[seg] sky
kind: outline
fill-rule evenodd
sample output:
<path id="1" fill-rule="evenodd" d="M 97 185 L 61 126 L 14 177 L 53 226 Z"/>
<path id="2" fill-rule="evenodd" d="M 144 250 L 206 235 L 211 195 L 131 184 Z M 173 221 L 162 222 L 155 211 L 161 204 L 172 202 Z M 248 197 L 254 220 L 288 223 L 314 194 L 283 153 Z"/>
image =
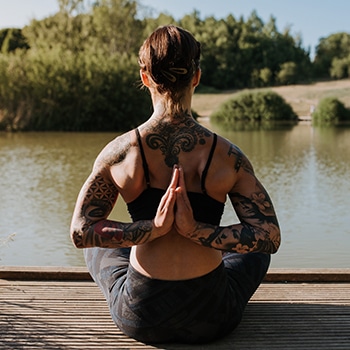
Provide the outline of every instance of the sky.
<path id="1" fill-rule="evenodd" d="M 287 27 L 291 28 L 292 35 L 302 35 L 302 46 L 306 49 L 310 48 L 311 56 L 321 37 L 325 37 L 338 32 L 350 32 L 350 0 L 344 0 L 168 0 L 139 0 L 143 5 L 154 9 L 154 16 L 159 12 L 168 13 L 176 19 L 179 19 L 195 10 L 199 11 L 201 19 L 211 15 L 218 19 L 227 17 L 231 13 L 237 20 L 242 16 L 246 20 L 254 9 L 263 22 L 267 22 L 272 14 L 276 18 L 277 28 L 281 32 Z M 58 0 L 0 0 L 0 29 L 10 27 L 22 27 L 29 23 L 32 18 L 41 19 L 58 12 Z"/>

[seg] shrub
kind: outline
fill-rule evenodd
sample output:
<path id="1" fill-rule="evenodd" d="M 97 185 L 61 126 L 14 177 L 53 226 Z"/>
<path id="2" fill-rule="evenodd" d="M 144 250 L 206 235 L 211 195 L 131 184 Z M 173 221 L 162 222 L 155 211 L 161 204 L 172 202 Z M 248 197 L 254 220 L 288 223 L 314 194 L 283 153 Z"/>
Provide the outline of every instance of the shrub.
<path id="1" fill-rule="evenodd" d="M 276 121 L 297 121 L 297 116 L 291 107 L 281 96 L 274 92 L 270 91 L 261 91 L 253 92 L 247 91 L 249 92 L 243 92 L 231 99 L 223 103 L 216 112 L 211 115 L 212 119 L 217 122 L 229 123 L 238 122 L 247 122 L 260 123 Z"/>
<path id="2" fill-rule="evenodd" d="M 0 50 L 2 53 L 6 53 L 15 51 L 17 49 L 29 49 L 29 46 L 26 39 L 23 35 L 21 29 L 15 28 L 8 28 L 0 30 Z"/>
<path id="3" fill-rule="evenodd" d="M 337 79 L 341 79 L 350 77 L 350 54 L 348 57 L 342 58 L 335 58 L 332 60 L 332 64 L 330 69 L 330 73 L 331 77 Z"/>
<path id="4" fill-rule="evenodd" d="M 264 87 L 269 86 L 272 84 L 273 80 L 273 75 L 270 69 L 270 68 L 265 67 L 265 68 L 258 70 L 260 69 L 253 69 L 252 73 L 251 74 L 251 86 L 260 87 Z"/>
<path id="5" fill-rule="evenodd" d="M 14 130 L 44 130 L 81 131 L 124 131 L 134 127 L 147 118 L 150 112 L 151 104 L 149 96 L 135 85 L 139 79 L 137 61 L 136 56 L 125 55 L 116 53 L 108 56 L 96 49 L 90 52 L 74 53 L 70 51 L 55 48 L 51 50 L 34 50 L 25 54 L 20 52 L 9 55 L 0 55 L 0 111 L 0 128 Z"/>
<path id="6" fill-rule="evenodd" d="M 295 62 L 286 62 L 281 65 L 281 66 L 280 70 L 277 75 L 277 82 L 282 85 L 284 85 L 295 84 L 298 80 L 298 68 Z"/>
<path id="7" fill-rule="evenodd" d="M 270 68 L 264 67 L 266 68 L 261 69 L 259 73 L 260 79 L 262 81 L 262 85 L 265 86 L 270 86 L 273 80 L 273 76 L 272 72 Z"/>
<path id="8" fill-rule="evenodd" d="M 350 110 L 346 108 L 344 104 L 336 98 L 332 97 L 326 97 L 320 101 L 315 111 L 312 115 L 313 124 L 318 125 L 336 124 L 342 122 L 346 121 L 350 121 Z"/>

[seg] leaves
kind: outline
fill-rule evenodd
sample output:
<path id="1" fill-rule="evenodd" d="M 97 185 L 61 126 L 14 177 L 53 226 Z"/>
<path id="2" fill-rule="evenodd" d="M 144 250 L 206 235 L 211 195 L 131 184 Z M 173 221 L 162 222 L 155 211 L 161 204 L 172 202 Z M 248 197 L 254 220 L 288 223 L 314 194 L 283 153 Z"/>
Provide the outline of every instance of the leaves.
<path id="1" fill-rule="evenodd" d="M 328 77 L 333 76 L 338 78 L 349 77 L 350 75 L 350 68 L 349 64 L 350 56 L 350 33 L 341 32 L 339 33 L 332 34 L 325 38 L 321 38 L 321 39 L 316 49 L 316 54 L 314 67 L 315 73 L 319 76 L 324 76 Z M 344 64 L 346 62 L 346 72 L 342 71 L 340 74 L 340 66 Z"/>
<path id="2" fill-rule="evenodd" d="M 252 122 L 260 124 L 264 122 L 275 121 L 295 121 L 297 117 L 290 105 L 286 103 L 282 97 L 276 93 L 271 91 L 261 91 L 253 92 L 247 91 L 249 92 L 243 92 L 231 99 L 225 102 L 220 106 L 219 110 L 212 114 L 211 117 L 215 121 L 233 124 L 240 121 L 245 122 Z"/>
<path id="3" fill-rule="evenodd" d="M 197 40 L 201 42 L 202 52 L 201 66 L 202 72 L 202 85 L 218 89 L 235 89 L 270 86 L 276 84 L 295 83 L 308 78 L 312 72 L 309 52 L 302 49 L 300 37 L 293 37 L 288 29 L 279 34 L 276 25 L 276 20 L 273 16 L 265 24 L 255 11 L 246 20 L 229 15 L 224 20 L 211 17 L 202 18 L 197 10 L 177 21 L 170 15 L 161 13 L 155 18 L 143 14 L 150 13 L 136 0 L 58 0 L 59 12 L 42 20 L 33 20 L 24 29 L 7 29 L 0 32 L 0 42 L 2 49 L 0 56 L 0 128 L 14 130 L 122 130 L 132 128 L 147 118 L 151 111 L 150 97 L 136 87 L 139 80 L 137 57 L 139 48 L 146 37 L 159 26 L 171 23 L 180 25 L 194 34 Z M 339 35 L 321 41 L 318 51 L 319 62 L 325 62 L 329 70 L 330 64 L 328 59 L 333 52 L 344 52 L 350 40 L 346 34 Z M 350 72 L 347 55 L 341 54 L 332 66 L 332 77 L 342 77 Z"/>
<path id="4" fill-rule="evenodd" d="M 350 121 L 350 109 L 347 109 L 343 103 L 337 99 L 333 97 L 324 97 L 319 103 L 315 111 L 312 115 L 312 120 L 314 125 L 333 125 L 342 122 L 346 121 Z"/>

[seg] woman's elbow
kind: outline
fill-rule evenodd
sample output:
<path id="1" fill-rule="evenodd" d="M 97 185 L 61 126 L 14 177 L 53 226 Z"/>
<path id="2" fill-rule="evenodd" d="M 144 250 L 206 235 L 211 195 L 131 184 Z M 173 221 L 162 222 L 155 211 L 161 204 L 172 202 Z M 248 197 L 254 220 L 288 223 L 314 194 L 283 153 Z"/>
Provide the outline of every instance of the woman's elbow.
<path id="1" fill-rule="evenodd" d="M 82 248 L 86 248 L 86 246 L 84 242 L 84 235 L 83 231 L 77 228 L 71 228 L 70 233 L 71 240 L 73 244 L 75 247 L 80 249 Z"/>
<path id="2" fill-rule="evenodd" d="M 270 254 L 274 254 L 278 252 L 280 244 L 274 244 L 273 243 L 272 248 L 270 252 Z"/>
<path id="3" fill-rule="evenodd" d="M 281 239 L 280 232 L 278 232 L 278 234 L 274 237 L 273 238 L 271 241 L 271 252 L 269 253 L 273 254 L 277 253 L 281 244 Z"/>
<path id="4" fill-rule="evenodd" d="M 265 253 L 270 254 L 276 254 L 279 249 L 281 241 L 280 232 L 276 230 L 274 230 L 273 234 L 267 235 L 263 239 L 258 241 L 256 247 L 256 251 Z"/>

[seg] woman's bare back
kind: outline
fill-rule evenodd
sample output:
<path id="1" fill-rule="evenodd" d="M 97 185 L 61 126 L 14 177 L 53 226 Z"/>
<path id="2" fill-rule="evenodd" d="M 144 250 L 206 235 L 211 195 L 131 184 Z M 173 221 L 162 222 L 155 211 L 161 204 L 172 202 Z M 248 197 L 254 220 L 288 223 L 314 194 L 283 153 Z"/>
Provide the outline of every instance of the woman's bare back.
<path id="1" fill-rule="evenodd" d="M 219 179 L 215 179 L 215 174 L 221 175 L 215 166 L 215 157 L 208 164 L 208 158 L 215 154 L 221 146 L 213 145 L 214 135 L 194 121 L 191 116 L 186 116 L 186 123 L 168 126 L 164 122 L 161 127 L 154 128 L 146 123 L 140 129 L 139 142 L 135 130 L 129 133 L 131 146 L 123 163 L 112 168 L 111 173 L 115 182 L 124 185 L 118 189 L 121 195 L 127 203 L 132 202 L 140 196 L 147 187 L 147 176 L 143 167 L 143 162 L 146 162 L 149 175 L 149 187 L 166 190 L 171 180 L 173 162 L 180 163 L 185 171 L 187 190 L 204 196 L 204 200 L 213 193 L 215 201 L 225 203 L 226 189 L 221 193 L 216 190 L 218 186 L 212 185 L 218 182 L 222 185 Z M 199 245 L 185 238 L 172 229 L 168 234 L 156 240 L 132 247 L 131 263 L 137 271 L 153 278 L 171 280 L 177 280 L 188 279 L 201 276 L 213 270 L 221 263 L 222 255 L 220 251 Z M 207 165 L 205 182 L 202 182 L 202 176 Z M 125 174 L 125 169 L 130 169 L 131 174 Z M 121 178 L 122 176 L 130 179 L 130 183 Z M 209 192 L 204 195 L 202 186 Z M 118 172 L 122 165 L 124 173 Z M 141 149 L 138 143 L 141 142 Z"/>

